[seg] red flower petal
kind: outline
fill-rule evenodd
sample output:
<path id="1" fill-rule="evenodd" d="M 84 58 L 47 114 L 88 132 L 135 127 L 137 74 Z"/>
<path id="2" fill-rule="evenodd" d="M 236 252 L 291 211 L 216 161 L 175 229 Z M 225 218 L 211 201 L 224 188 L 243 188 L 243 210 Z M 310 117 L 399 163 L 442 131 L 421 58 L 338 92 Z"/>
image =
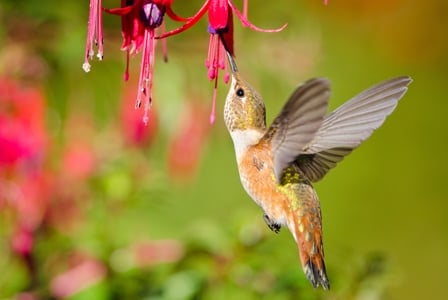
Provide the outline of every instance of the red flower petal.
<path id="1" fill-rule="evenodd" d="M 207 11 L 209 7 L 209 1 L 206 1 L 204 4 L 194 16 L 190 17 L 188 22 L 187 22 L 183 25 L 175 29 L 165 33 L 156 37 L 156 39 L 160 39 L 168 37 L 182 32 L 188 29 L 197 23 Z"/>
<path id="2" fill-rule="evenodd" d="M 229 7 L 228 1 L 226 0 L 210 0 L 208 16 L 209 18 L 209 23 L 211 27 L 215 30 L 223 29 L 227 27 L 229 15 L 228 13 Z"/>

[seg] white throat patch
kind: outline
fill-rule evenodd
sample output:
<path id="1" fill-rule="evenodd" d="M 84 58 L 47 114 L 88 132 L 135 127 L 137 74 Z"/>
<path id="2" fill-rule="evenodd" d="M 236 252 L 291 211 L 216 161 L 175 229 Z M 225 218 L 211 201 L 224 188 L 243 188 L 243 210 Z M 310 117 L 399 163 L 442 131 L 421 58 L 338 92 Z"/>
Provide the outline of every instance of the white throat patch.
<path id="1" fill-rule="evenodd" d="M 233 141 L 236 155 L 236 158 L 238 162 L 240 161 L 241 157 L 249 147 L 258 143 L 262 137 L 264 133 L 258 130 L 253 129 L 249 129 L 247 130 L 235 130 L 230 133 Z"/>

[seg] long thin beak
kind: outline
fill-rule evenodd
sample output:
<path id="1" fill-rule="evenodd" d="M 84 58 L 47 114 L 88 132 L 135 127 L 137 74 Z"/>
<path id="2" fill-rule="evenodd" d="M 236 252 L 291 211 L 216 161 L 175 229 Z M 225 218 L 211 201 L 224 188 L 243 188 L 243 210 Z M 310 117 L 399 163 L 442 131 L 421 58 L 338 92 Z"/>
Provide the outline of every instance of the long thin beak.
<path id="1" fill-rule="evenodd" d="M 232 74 L 233 73 L 237 73 L 238 71 L 237 65 L 236 64 L 234 58 L 229 50 L 227 43 L 226 45 L 226 40 L 225 40 L 223 35 L 221 34 L 219 34 L 220 39 L 225 49 L 228 59 Z"/>
<path id="2" fill-rule="evenodd" d="M 227 51 L 226 52 L 228 59 L 231 70 L 231 71 L 233 74 L 238 72 L 238 69 L 234 59 L 232 55 Z"/>

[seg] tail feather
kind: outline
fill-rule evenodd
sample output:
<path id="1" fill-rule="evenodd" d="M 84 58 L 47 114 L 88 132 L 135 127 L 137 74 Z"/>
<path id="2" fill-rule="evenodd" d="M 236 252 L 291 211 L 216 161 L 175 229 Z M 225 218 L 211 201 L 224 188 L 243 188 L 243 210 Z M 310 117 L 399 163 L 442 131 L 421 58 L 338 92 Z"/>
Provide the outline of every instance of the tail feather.
<path id="1" fill-rule="evenodd" d="M 316 257 L 313 259 L 309 258 L 307 262 L 303 266 L 305 274 L 313 286 L 314 288 L 318 288 L 320 283 L 324 290 L 330 290 L 330 284 L 327 275 L 324 261 L 322 257 Z"/>
<path id="2" fill-rule="evenodd" d="M 330 289 L 330 285 L 326 271 L 324 260 L 324 254 L 322 238 L 322 227 L 320 207 L 318 199 L 315 191 L 310 184 L 303 184 L 295 185 L 295 191 L 300 201 L 298 201 L 289 207 L 293 208 L 287 218 L 287 224 L 297 244 L 304 273 L 313 286 L 316 288 L 320 285 L 326 290 Z"/>
<path id="3" fill-rule="evenodd" d="M 326 290 L 330 289 L 330 285 L 326 271 L 324 259 L 324 253 L 322 239 L 322 231 L 319 217 L 315 218 L 301 217 L 303 218 L 293 218 L 291 223 L 293 224 L 291 232 L 292 232 L 298 247 L 300 258 L 304 273 L 313 286 L 316 288 L 320 285 Z"/>

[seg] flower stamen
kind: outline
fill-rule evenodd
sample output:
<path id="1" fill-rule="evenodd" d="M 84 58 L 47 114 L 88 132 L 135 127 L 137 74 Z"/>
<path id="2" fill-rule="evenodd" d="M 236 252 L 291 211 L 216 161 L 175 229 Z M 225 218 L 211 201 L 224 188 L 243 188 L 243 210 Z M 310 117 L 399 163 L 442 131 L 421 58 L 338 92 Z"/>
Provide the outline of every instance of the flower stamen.
<path id="1" fill-rule="evenodd" d="M 139 86 L 139 90 L 136 101 L 135 107 L 137 108 L 141 107 L 143 100 L 145 105 L 144 110 L 143 122 L 146 124 L 148 123 L 148 112 L 151 106 L 152 98 L 152 87 L 153 79 L 152 77 L 154 69 L 154 55 L 155 47 L 154 30 L 145 30 L 143 46 L 141 67 L 140 70 Z"/>
<path id="2" fill-rule="evenodd" d="M 82 67 L 85 72 L 90 72 L 91 66 L 88 60 L 92 60 L 95 52 L 93 48 L 94 43 L 98 47 L 97 58 L 102 61 L 103 57 L 103 39 L 102 16 L 102 0 L 90 0 L 89 11 L 88 28 L 86 44 L 85 58 Z"/>

